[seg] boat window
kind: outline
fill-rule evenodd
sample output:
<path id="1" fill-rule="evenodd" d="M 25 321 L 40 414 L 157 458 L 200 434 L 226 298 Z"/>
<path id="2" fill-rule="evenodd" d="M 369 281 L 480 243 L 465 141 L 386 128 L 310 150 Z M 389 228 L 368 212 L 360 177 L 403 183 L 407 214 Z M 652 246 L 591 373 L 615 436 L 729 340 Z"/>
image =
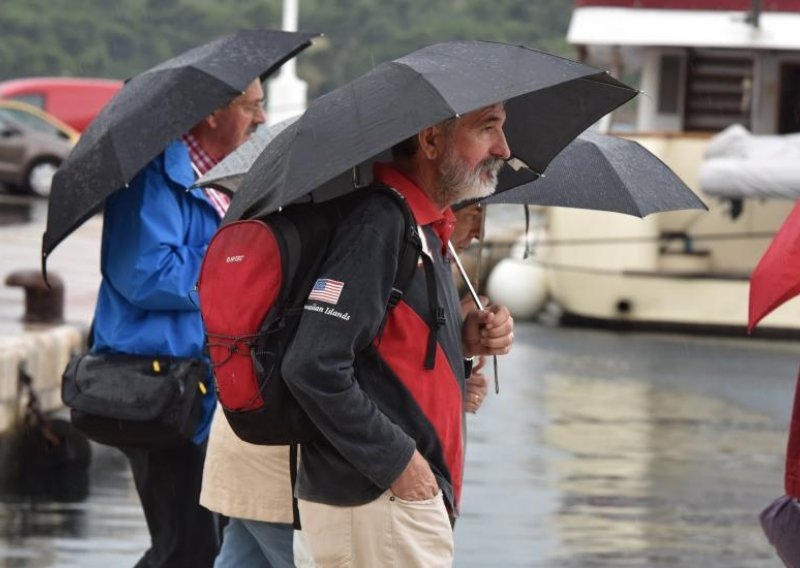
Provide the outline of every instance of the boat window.
<path id="1" fill-rule="evenodd" d="M 779 110 L 778 126 L 777 131 L 780 134 L 800 132 L 800 64 L 796 63 L 788 63 L 781 66 L 781 75 Z"/>
<path id="2" fill-rule="evenodd" d="M 680 95 L 679 90 L 681 82 L 680 79 L 681 56 L 672 54 L 665 54 L 661 56 L 660 65 L 661 77 L 660 77 L 658 97 L 658 112 L 664 114 L 674 114 L 678 113 Z"/>
<path id="3" fill-rule="evenodd" d="M 736 123 L 742 124 L 747 128 L 751 128 L 751 98 L 753 71 L 753 58 L 750 52 L 706 52 L 698 50 L 691 53 L 688 63 L 686 105 L 684 113 L 685 131 L 718 131 Z"/>

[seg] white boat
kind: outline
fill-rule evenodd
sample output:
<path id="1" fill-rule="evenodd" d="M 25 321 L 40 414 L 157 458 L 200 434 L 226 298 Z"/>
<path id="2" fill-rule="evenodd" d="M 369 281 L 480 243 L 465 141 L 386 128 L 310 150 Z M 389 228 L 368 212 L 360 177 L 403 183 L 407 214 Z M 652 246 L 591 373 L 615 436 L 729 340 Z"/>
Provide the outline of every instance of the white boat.
<path id="1" fill-rule="evenodd" d="M 548 292 L 563 310 L 563 320 L 630 325 L 744 331 L 747 317 L 748 276 L 800 193 L 800 173 L 794 178 L 795 196 L 765 197 L 736 191 L 737 172 L 729 174 L 731 192 L 705 192 L 699 183 L 699 173 L 711 138 L 730 125 L 741 125 L 756 135 L 781 135 L 800 131 L 800 0 L 751 1 L 739 0 L 577 0 L 567 36 L 582 60 L 605 69 L 642 90 L 636 106 L 623 108 L 600 126 L 609 132 L 637 140 L 669 165 L 709 206 L 710 211 L 662 213 L 639 219 L 616 214 L 549 207 L 545 212 L 549 245 L 541 247 L 536 255 L 545 270 Z M 767 318 L 762 333 L 800 331 L 800 302 L 794 300 Z"/>

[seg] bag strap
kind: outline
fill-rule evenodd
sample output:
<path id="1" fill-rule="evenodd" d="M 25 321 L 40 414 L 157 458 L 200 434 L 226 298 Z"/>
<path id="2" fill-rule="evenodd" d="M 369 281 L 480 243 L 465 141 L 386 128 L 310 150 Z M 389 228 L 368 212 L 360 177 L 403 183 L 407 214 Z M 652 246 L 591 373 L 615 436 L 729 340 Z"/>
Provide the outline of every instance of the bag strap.
<path id="1" fill-rule="evenodd" d="M 399 303 L 414 277 L 417 267 L 419 258 L 423 255 L 422 243 L 413 214 L 404 196 L 389 186 L 378 184 L 374 188 L 393 198 L 394 202 L 399 206 L 403 214 L 405 227 L 404 236 L 398 258 L 398 267 L 392 287 L 387 308 L 387 312 L 392 309 Z"/>
<path id="2" fill-rule="evenodd" d="M 295 494 L 295 490 L 298 471 L 298 444 L 290 444 L 290 476 L 292 496 L 292 500 L 293 528 L 296 530 L 301 530 L 301 524 L 298 504 L 298 500 Z"/>
<path id="3" fill-rule="evenodd" d="M 438 298 L 434 268 L 432 259 L 428 255 L 423 252 L 421 255 L 425 275 L 429 308 L 429 316 L 428 320 L 429 334 L 425 360 L 425 369 L 430 370 L 435 367 L 435 360 L 437 336 L 438 329 L 445 324 L 445 311 L 438 303 Z"/>

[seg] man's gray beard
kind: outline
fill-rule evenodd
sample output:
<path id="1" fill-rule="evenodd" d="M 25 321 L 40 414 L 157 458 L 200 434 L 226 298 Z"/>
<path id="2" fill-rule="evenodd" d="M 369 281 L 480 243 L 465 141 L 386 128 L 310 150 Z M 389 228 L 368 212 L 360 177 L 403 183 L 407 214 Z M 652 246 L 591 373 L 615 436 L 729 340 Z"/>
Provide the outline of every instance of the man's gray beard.
<path id="1" fill-rule="evenodd" d="M 498 158 L 488 158 L 479 163 L 473 171 L 469 171 L 465 162 L 458 154 L 454 146 L 450 145 L 447 150 L 443 159 L 439 170 L 438 199 L 439 203 L 448 206 L 463 201 L 485 197 L 494 193 L 497 183 L 497 175 L 504 162 Z M 491 174 L 488 180 L 483 180 L 483 175 L 487 170 Z"/>

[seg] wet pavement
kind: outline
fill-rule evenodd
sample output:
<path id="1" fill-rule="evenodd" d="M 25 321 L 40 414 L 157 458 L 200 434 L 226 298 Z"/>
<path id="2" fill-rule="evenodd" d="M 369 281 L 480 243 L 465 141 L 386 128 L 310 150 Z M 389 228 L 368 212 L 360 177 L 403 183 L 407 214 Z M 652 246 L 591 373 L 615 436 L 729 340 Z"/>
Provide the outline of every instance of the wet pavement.
<path id="1" fill-rule="evenodd" d="M 628 566 L 747 567 L 780 565 L 762 535 L 756 518 L 759 511 L 782 492 L 783 452 L 800 344 L 691 338 L 682 336 L 624 335 L 598 331 L 559 329 L 527 326 L 520 328 L 514 353 L 501 364 L 502 390 L 470 423 L 464 517 L 456 527 L 458 566 L 532 566 L 545 567 Z"/>
<path id="2" fill-rule="evenodd" d="M 800 343 L 742 339 L 721 339 L 666 335 L 623 334 L 520 323 L 513 353 L 499 361 L 501 394 L 491 397 L 477 415 L 469 417 L 466 476 L 462 516 L 456 524 L 457 566 L 603 567 L 769 567 L 781 565 L 762 535 L 757 520 L 759 511 L 782 492 L 783 456 Z M 147 535 L 128 471 L 117 451 L 96 447 L 86 499 L 71 503 L 0 503 L 0 567 L 97 566 L 132 566 L 145 546 Z"/>

